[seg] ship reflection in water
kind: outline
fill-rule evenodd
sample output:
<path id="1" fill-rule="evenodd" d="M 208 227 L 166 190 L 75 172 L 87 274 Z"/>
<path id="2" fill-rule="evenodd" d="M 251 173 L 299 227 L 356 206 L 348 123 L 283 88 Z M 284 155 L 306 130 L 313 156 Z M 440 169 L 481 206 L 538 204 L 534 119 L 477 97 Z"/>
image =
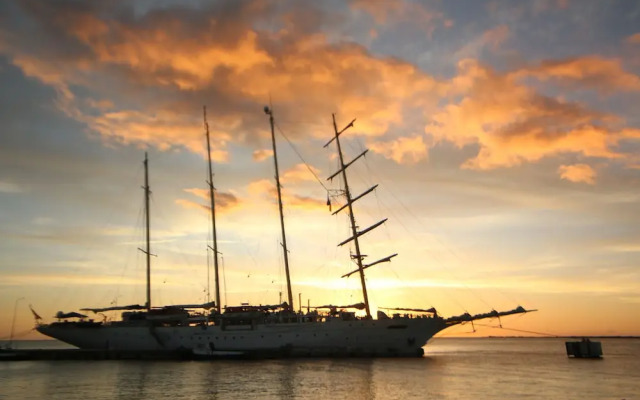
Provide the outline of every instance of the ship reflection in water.
<path id="1" fill-rule="evenodd" d="M 563 338 L 519 339 L 464 339 L 436 338 L 427 346 L 425 358 L 333 359 L 288 359 L 241 361 L 226 360 L 210 362 L 72 361 L 0 362 L 0 399 L 38 398 L 49 399 L 155 399 L 162 398 L 217 399 L 275 398 L 296 399 L 394 399 L 429 398 L 446 399 L 527 398 L 600 399 L 605 398 L 632 399 L 640 392 L 640 339 L 601 339 L 608 356 L 600 362 L 580 362 L 566 357 Z"/>

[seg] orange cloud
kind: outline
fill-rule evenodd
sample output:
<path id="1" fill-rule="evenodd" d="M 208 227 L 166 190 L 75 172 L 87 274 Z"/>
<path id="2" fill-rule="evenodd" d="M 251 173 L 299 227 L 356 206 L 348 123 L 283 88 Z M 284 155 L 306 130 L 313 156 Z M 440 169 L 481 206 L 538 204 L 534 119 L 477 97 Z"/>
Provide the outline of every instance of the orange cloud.
<path id="1" fill-rule="evenodd" d="M 248 185 L 247 189 L 250 195 L 255 196 L 261 195 L 263 194 L 267 194 L 275 196 L 276 192 L 275 184 L 270 181 L 266 179 L 256 181 L 252 182 Z"/>
<path id="2" fill-rule="evenodd" d="M 293 183 L 303 181 L 315 181 L 314 173 L 316 177 L 320 174 L 320 170 L 312 166 L 304 164 L 298 164 L 293 167 L 287 170 L 282 174 L 281 181 L 284 182 Z"/>
<path id="3" fill-rule="evenodd" d="M 466 161 L 463 167 L 477 169 L 489 169 L 519 165 L 525 162 L 535 162 L 545 157 L 566 153 L 578 153 L 589 157 L 620 158 L 623 156 L 611 149 L 624 139 L 634 137 L 630 131 L 607 128 L 619 121 L 615 116 L 590 110 L 580 104 L 543 96 L 519 81 L 519 73 L 500 74 L 472 60 L 465 60 L 459 64 L 460 74 L 452 82 L 452 92 L 462 94 L 460 102 L 447 105 L 433 116 L 433 123 L 424 131 L 437 141 L 447 140 L 461 147 L 468 145 L 479 145 L 478 155 Z"/>
<path id="4" fill-rule="evenodd" d="M 200 124 L 189 114 L 181 113 L 168 109 L 151 112 L 143 112 L 135 110 L 126 110 L 110 111 L 113 107 L 113 101 L 106 99 L 96 101 L 90 98 L 83 102 L 89 107 L 103 112 L 95 116 L 94 113 L 83 111 L 77 97 L 68 86 L 72 84 L 83 85 L 81 80 L 69 78 L 73 71 L 64 71 L 64 66 L 46 62 L 34 58 L 18 56 L 13 61 L 25 74 L 55 88 L 58 94 L 56 105 L 69 116 L 87 124 L 91 129 L 110 143 L 154 145 L 163 151 L 180 146 L 204 156 L 205 152 L 204 135 Z M 213 129 L 211 133 L 212 142 L 212 157 L 216 162 L 228 162 L 228 153 L 224 149 L 231 136 L 224 131 Z M 231 128 L 236 124 L 229 120 L 220 122 Z"/>
<path id="5" fill-rule="evenodd" d="M 528 76 L 532 76 L 543 81 L 552 80 L 557 80 L 567 83 L 578 83 L 583 86 L 592 87 L 604 92 L 621 91 L 640 91 L 640 77 L 632 73 L 625 71 L 619 59 L 606 59 L 599 56 L 586 56 L 560 60 L 549 60 L 541 62 L 536 66 L 517 71 L 515 75 Z"/>
<path id="6" fill-rule="evenodd" d="M 187 209 L 192 209 L 203 210 L 207 212 L 207 213 L 210 212 L 211 208 L 200 203 L 195 202 L 191 200 L 183 199 L 177 199 L 176 198 L 175 203 Z"/>
<path id="7" fill-rule="evenodd" d="M 322 200 L 313 198 L 308 196 L 304 196 L 289 194 L 283 194 L 283 202 L 289 207 L 305 209 L 310 210 L 319 209 L 323 209 L 323 210 L 327 208 L 326 204 L 326 200 Z"/>
<path id="8" fill-rule="evenodd" d="M 59 91 L 58 107 L 110 143 L 154 146 L 165 150 L 181 148 L 205 155 L 202 122 L 196 107 L 214 99 L 216 107 L 209 108 L 215 161 L 229 161 L 228 143 L 244 143 L 260 149 L 268 125 L 259 109 L 272 94 L 277 105 L 277 120 L 310 120 L 310 129 L 292 131 L 291 138 L 302 135 L 326 139 L 331 112 L 340 111 L 339 120 L 358 119 L 352 133 L 385 139 L 373 141 L 372 149 L 399 163 L 416 162 L 427 157 L 427 148 L 445 140 L 460 146 L 478 146 L 478 153 L 462 165 L 467 168 L 484 169 L 508 167 L 566 153 L 609 159 L 627 159 L 615 149 L 622 141 L 633 137 L 623 128 L 624 121 L 614 115 L 589 109 L 586 105 L 543 95 L 532 86 L 532 80 L 565 84 L 570 88 L 594 88 L 603 92 L 640 91 L 640 77 L 624 69 L 621 60 L 592 55 L 560 60 L 549 60 L 501 73 L 470 59 L 459 62 L 457 73 L 450 79 L 436 79 L 414 65 L 395 58 L 375 56 L 359 44 L 347 43 L 301 28 L 298 18 L 310 23 L 299 10 L 283 15 L 264 2 L 248 1 L 225 7 L 213 4 L 197 10 L 189 8 L 154 10 L 137 17 L 123 18 L 131 6 L 54 7 L 45 2 L 28 3 L 23 9 L 49 39 L 45 53 L 40 45 L 14 34 L 15 41 L 3 40 L 0 52 L 26 74 Z M 447 24 L 443 17 L 411 2 L 394 3 L 355 1 L 350 6 L 371 15 L 377 21 L 397 21 L 428 14 L 426 21 Z M 510 35 L 506 24 L 485 32 L 477 45 L 497 49 Z M 404 138 L 389 134 L 398 126 L 410 132 L 424 130 L 431 141 L 416 136 Z M 258 29 L 261 20 L 284 26 L 278 30 Z M 264 160 L 269 151 L 256 149 L 253 159 Z M 473 46 L 463 50 L 473 53 Z"/>
<path id="9" fill-rule="evenodd" d="M 155 78 L 158 85 L 175 85 L 182 90 L 193 90 L 211 83 L 219 69 L 231 69 L 241 75 L 260 65 L 273 66 L 273 61 L 267 53 L 257 47 L 257 33 L 250 31 L 240 38 L 234 47 L 229 48 L 211 39 L 204 43 L 188 42 L 173 36 L 170 30 L 153 29 L 146 32 L 138 30 L 131 30 L 126 27 L 120 27 L 119 32 L 121 36 L 119 42 L 113 43 L 106 41 L 102 35 L 97 35 L 84 40 L 87 45 L 91 46 L 99 62 L 125 65 L 134 70 Z M 78 36 L 81 40 L 86 38 Z M 179 51 L 167 51 L 173 49 Z"/>
<path id="10" fill-rule="evenodd" d="M 626 42 L 632 44 L 640 44 L 640 32 L 638 33 L 636 33 L 626 38 Z"/>
<path id="11" fill-rule="evenodd" d="M 326 201 L 310 197 L 293 194 L 287 189 L 283 188 L 282 193 L 282 200 L 286 207 L 296 208 L 313 209 L 326 208 Z M 262 198 L 275 203 L 277 198 L 277 193 L 275 184 L 269 180 L 264 179 L 252 182 L 248 186 L 248 192 L 254 196 L 261 196 Z"/>
<path id="12" fill-rule="evenodd" d="M 368 146 L 371 150 L 397 162 L 399 164 L 413 164 L 427 158 L 428 154 L 427 146 L 424 142 L 423 136 L 419 135 L 412 137 L 403 137 L 387 142 L 373 142 Z"/>
<path id="13" fill-rule="evenodd" d="M 269 149 L 258 149 L 260 150 L 255 150 L 253 153 L 253 160 L 257 162 L 261 162 L 269 158 L 273 155 L 273 151 Z"/>
<path id="14" fill-rule="evenodd" d="M 67 114 L 85 123 L 94 131 L 116 143 L 153 145 L 161 149 L 183 147 L 191 151 L 203 152 L 197 127 L 201 125 L 193 104 L 207 103 L 203 100 L 215 95 L 217 107 L 210 109 L 212 129 L 219 137 L 214 158 L 220 162 L 228 159 L 225 148 L 228 141 L 251 142 L 261 135 L 264 125 L 257 110 L 273 93 L 283 120 L 293 114 L 297 118 L 326 122 L 327 116 L 337 109 L 348 118 L 358 117 L 356 133 L 382 136 L 391 125 L 403 124 L 405 109 L 435 105 L 442 89 L 437 81 L 410 64 L 396 59 L 374 57 L 363 47 L 353 44 L 334 45 L 323 34 L 299 34 L 290 30 L 258 32 L 252 28 L 252 18 L 257 20 L 264 10 L 261 1 L 237 4 L 236 21 L 223 13 L 230 10 L 213 6 L 199 10 L 182 10 L 181 14 L 166 10 L 154 10 L 136 20 L 120 18 L 115 8 L 90 6 L 80 9 L 50 7 L 46 4 L 30 3 L 27 11 L 50 30 L 56 40 L 45 60 L 34 56 L 41 50 L 32 45 L 10 44 L 0 50 L 28 75 L 60 90 L 67 99 Z M 101 98 L 100 103 L 75 99 L 78 91 L 89 92 L 90 98 Z M 69 47 L 79 48 L 80 56 L 73 58 L 65 57 Z M 326 136 L 326 128 L 308 131 L 313 136 Z M 135 108 L 130 104 L 145 104 Z"/>
<path id="15" fill-rule="evenodd" d="M 593 168 L 586 164 L 577 164 L 573 165 L 562 165 L 558 168 L 558 172 L 561 178 L 575 183 L 581 182 L 593 185 L 595 184 L 596 172 Z"/>
<path id="16" fill-rule="evenodd" d="M 194 195 L 195 196 L 205 200 L 210 200 L 209 191 L 208 189 L 196 188 L 189 188 L 185 189 L 182 189 L 186 192 Z"/>
<path id="17" fill-rule="evenodd" d="M 140 143 L 152 143 L 162 150 L 168 150 L 178 145 L 182 146 L 195 153 L 206 154 L 204 137 L 201 126 L 195 125 L 193 119 L 188 115 L 179 115 L 170 111 L 164 110 L 153 114 L 149 114 L 136 111 L 126 111 L 108 112 L 93 118 L 86 118 L 89 125 L 106 139 L 125 144 Z M 231 138 L 223 132 L 212 132 L 213 143 L 212 148 L 212 159 L 219 162 L 228 162 L 228 153 L 224 150 L 218 150 Z"/>
<path id="18" fill-rule="evenodd" d="M 232 193 L 228 193 L 216 191 L 215 195 L 216 211 L 228 211 L 238 206 L 240 203 L 239 199 Z M 185 199 L 178 199 L 174 202 L 186 208 L 192 208 L 205 210 L 209 213 L 211 209 L 210 206 Z M 200 188 L 187 188 L 189 189 L 184 189 L 184 191 L 204 200 L 210 201 L 209 190 Z"/>

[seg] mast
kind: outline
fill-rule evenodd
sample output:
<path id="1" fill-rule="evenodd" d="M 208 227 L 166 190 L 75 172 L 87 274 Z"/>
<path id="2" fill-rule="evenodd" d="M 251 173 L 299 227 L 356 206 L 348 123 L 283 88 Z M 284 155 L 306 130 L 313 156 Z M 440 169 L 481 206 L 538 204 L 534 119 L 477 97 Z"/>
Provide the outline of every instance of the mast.
<path id="1" fill-rule="evenodd" d="M 207 142 L 208 167 L 209 181 L 208 181 L 210 196 L 210 201 L 213 238 L 214 266 L 215 280 L 216 310 L 219 315 L 221 312 L 220 292 L 219 275 L 218 249 L 217 244 L 216 218 L 215 209 L 215 192 L 213 182 L 211 151 L 209 127 L 206 114 L 206 106 L 203 106 L 204 123 Z M 207 302 L 209 302 L 209 277 L 207 273 Z"/>
<path id="2" fill-rule="evenodd" d="M 294 310 L 293 303 L 292 289 L 291 285 L 289 268 L 288 257 L 288 253 L 286 241 L 285 229 L 283 211 L 283 207 L 281 195 L 281 187 L 279 177 L 279 173 L 277 157 L 276 144 L 274 130 L 274 120 L 272 111 L 268 106 L 264 106 L 264 110 L 267 115 L 269 115 L 274 161 L 275 169 L 275 175 L 278 199 L 279 211 L 281 227 L 282 244 L 284 255 L 285 270 L 287 283 L 288 306 L 290 310 Z"/>
<path id="3" fill-rule="evenodd" d="M 357 227 L 353 211 L 352 200 L 348 183 L 343 154 L 341 148 L 338 131 L 335 118 L 335 114 L 332 114 L 333 125 L 342 173 L 342 176 L 345 187 L 345 195 L 348 206 L 348 210 L 356 255 L 351 257 L 355 259 L 358 267 L 365 306 L 366 314 L 369 319 L 371 316 L 370 309 L 363 266 L 362 261 L 363 257 L 361 253 L 357 232 Z"/>
<path id="4" fill-rule="evenodd" d="M 362 260 L 367 256 L 362 254 L 360 248 L 359 237 L 383 224 L 388 219 L 384 219 L 361 231 L 358 232 L 353 209 L 353 203 L 376 189 L 377 184 L 356 197 L 352 197 L 347 178 L 346 169 L 357 160 L 366 154 L 368 150 L 366 150 L 349 162 L 345 163 L 339 137 L 342 133 L 353 126 L 355 119 L 350 122 L 346 127 L 338 131 L 336 123 L 335 114 L 332 114 L 333 125 L 334 129 L 334 137 L 324 145 L 325 149 L 332 141 L 336 141 L 340 164 L 340 170 L 330 176 L 327 180 L 331 180 L 341 173 L 345 187 L 344 194 L 348 203 L 332 213 L 334 215 L 347 208 L 351 227 L 352 237 L 341 242 L 338 246 L 341 246 L 351 241 L 354 241 L 355 255 L 351 254 L 351 258 L 355 260 L 358 268 L 341 277 L 347 277 L 357 272 L 359 273 L 365 307 L 367 318 L 371 318 L 371 315 L 364 270 L 374 265 L 384 262 L 390 262 L 397 254 L 391 255 L 371 263 L 364 265 Z"/>
<path id="5" fill-rule="evenodd" d="M 13 344 L 13 340 L 15 331 L 15 327 L 17 311 L 18 303 L 22 300 L 24 300 L 24 297 L 17 298 L 14 304 L 14 310 L 11 328 L 11 332 L 10 335 L 9 342 L 7 345 L 7 349 L 12 349 Z"/>
<path id="6" fill-rule="evenodd" d="M 146 305 L 147 311 L 151 311 L 151 293 L 150 270 L 150 258 L 151 254 L 150 249 L 150 209 L 149 205 L 150 191 L 148 179 L 148 163 L 147 152 L 145 152 L 144 169 L 145 167 L 145 184 L 144 188 L 145 194 L 145 212 L 146 234 L 146 251 L 142 251 L 146 254 L 146 274 L 147 280 L 146 284 L 147 300 Z"/>

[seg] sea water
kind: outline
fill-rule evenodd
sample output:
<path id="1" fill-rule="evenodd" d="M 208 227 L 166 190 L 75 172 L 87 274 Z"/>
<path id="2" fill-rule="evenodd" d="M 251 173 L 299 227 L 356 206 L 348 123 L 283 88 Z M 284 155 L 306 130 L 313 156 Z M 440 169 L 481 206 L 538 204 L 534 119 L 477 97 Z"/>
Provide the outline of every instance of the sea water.
<path id="1" fill-rule="evenodd" d="M 566 356 L 564 339 L 498 338 L 477 338 L 469 339 L 435 338 L 426 346 L 424 358 L 388 359 L 296 359 L 241 361 L 232 360 L 218 361 L 25 361 L 0 362 L 0 399 L 211 399 L 501 399 L 640 399 L 640 339 L 601 339 L 605 356 L 601 359 L 571 359 Z M 38 342 L 15 342 L 15 348 L 60 346 L 56 342 Z"/>

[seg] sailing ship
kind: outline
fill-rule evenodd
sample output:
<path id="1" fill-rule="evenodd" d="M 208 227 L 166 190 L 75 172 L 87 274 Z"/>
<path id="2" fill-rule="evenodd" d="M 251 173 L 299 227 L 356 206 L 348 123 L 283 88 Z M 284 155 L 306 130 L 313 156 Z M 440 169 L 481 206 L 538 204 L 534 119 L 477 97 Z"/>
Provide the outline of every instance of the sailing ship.
<path id="1" fill-rule="evenodd" d="M 347 168 L 366 154 L 367 150 L 346 163 L 340 141 L 341 135 L 354 125 L 355 119 L 339 131 L 333 114 L 333 137 L 325 144 L 325 148 L 335 143 L 340 169 L 327 179 L 341 177 L 344 204 L 333 213 L 347 212 L 351 236 L 338 245 L 352 244 L 354 252 L 351 256 L 356 268 L 342 276 L 359 275 L 363 302 L 349 305 L 332 305 L 294 310 L 276 145 L 273 112 L 268 106 L 263 109 L 269 118 L 274 165 L 287 291 L 287 300 L 280 304 L 255 306 L 247 305 L 221 307 L 214 191 L 209 133 L 205 108 L 204 123 L 207 142 L 209 179 L 208 184 L 210 193 L 215 283 L 215 301 L 199 304 L 152 307 L 150 284 L 150 250 L 148 161 L 145 153 L 145 195 L 146 249 L 141 249 L 147 256 L 147 297 L 145 305 L 80 309 L 96 313 L 111 311 L 122 311 L 122 320 L 97 322 L 81 314 L 60 314 L 57 322 L 46 324 L 37 320 L 36 329 L 43 334 L 81 348 L 120 351 L 186 351 L 199 357 L 250 356 L 324 356 L 397 357 L 420 356 L 424 354 L 423 346 L 437 333 L 449 327 L 486 318 L 495 318 L 532 311 L 519 306 L 512 310 L 499 312 L 495 310 L 485 313 L 473 315 L 468 313 L 446 318 L 440 315 L 434 308 L 424 309 L 396 307 L 385 309 L 392 312 L 390 316 L 381 309 L 373 316 L 370 308 L 364 271 L 378 264 L 390 262 L 396 253 L 365 265 L 359 238 L 385 223 L 386 218 L 359 232 L 354 210 L 354 203 L 376 189 L 377 185 L 356 196 L 352 195 L 348 181 Z"/>

